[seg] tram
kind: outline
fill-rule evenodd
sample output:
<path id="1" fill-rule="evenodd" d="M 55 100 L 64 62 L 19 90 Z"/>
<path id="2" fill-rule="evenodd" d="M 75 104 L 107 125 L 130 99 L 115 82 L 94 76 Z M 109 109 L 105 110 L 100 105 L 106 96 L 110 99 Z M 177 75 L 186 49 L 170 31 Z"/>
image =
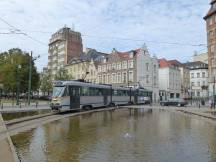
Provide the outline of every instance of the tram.
<path id="1" fill-rule="evenodd" d="M 99 107 L 114 106 L 120 105 L 135 104 L 144 104 L 148 101 L 150 103 L 152 92 L 148 91 L 145 89 L 140 88 L 118 87 L 112 87 L 112 85 L 101 84 L 97 84 L 85 82 L 75 81 L 54 81 L 53 84 L 53 91 L 51 105 L 52 110 L 58 110 L 62 111 L 66 110 L 87 109 L 91 109 Z"/>

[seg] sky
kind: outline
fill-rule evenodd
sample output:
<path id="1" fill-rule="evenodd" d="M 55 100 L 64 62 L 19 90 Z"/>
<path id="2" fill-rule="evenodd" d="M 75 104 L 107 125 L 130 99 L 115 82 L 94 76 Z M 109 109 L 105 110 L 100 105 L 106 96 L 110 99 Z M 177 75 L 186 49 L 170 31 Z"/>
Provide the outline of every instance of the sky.
<path id="1" fill-rule="evenodd" d="M 66 25 L 81 33 L 84 47 L 93 48 L 98 51 L 110 53 L 114 47 L 119 51 L 127 51 L 142 47 L 145 42 L 151 55 L 155 55 L 159 58 L 176 59 L 182 62 L 189 61 L 194 52 L 202 53 L 207 51 L 206 45 L 196 46 L 202 44 L 207 44 L 206 37 L 206 26 L 203 18 L 207 12 L 210 6 L 208 1 L 204 0 L 0 0 L 0 17 L 7 22 L 3 22 L 0 18 L 0 52 L 6 51 L 11 48 L 20 48 L 25 51 L 33 51 L 33 57 L 42 56 L 35 61 L 39 71 L 47 65 L 48 55 L 48 43 L 52 33 Z M 13 32 L 16 28 L 28 35 L 18 34 L 3 34 Z"/>

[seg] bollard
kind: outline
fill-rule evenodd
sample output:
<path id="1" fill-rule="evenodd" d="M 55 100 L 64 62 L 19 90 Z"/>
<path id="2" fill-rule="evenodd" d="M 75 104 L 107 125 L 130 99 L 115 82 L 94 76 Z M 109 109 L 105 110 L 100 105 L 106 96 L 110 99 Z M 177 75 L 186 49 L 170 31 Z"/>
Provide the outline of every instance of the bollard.
<path id="1" fill-rule="evenodd" d="M 3 109 L 3 102 L 1 105 L 1 109 Z"/>
<path id="2" fill-rule="evenodd" d="M 36 100 L 36 109 L 38 106 L 38 102 Z"/>
<path id="3" fill-rule="evenodd" d="M 19 106 L 21 109 L 21 102 Z"/>

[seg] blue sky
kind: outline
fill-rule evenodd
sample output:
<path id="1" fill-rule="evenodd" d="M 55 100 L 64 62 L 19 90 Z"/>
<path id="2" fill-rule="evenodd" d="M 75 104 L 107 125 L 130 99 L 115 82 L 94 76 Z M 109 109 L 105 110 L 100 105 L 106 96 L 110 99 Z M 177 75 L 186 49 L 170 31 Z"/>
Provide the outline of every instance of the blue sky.
<path id="1" fill-rule="evenodd" d="M 18 47 L 26 51 L 33 51 L 35 56 L 39 54 L 42 56 L 37 62 L 38 69 L 41 70 L 47 63 L 48 42 L 51 34 L 66 24 L 69 27 L 74 27 L 76 31 L 82 32 L 84 47 L 96 48 L 99 51 L 110 53 L 114 47 L 120 51 L 125 51 L 141 47 L 145 42 L 148 47 L 150 53 L 155 55 L 159 58 L 163 57 L 169 59 L 177 59 L 184 62 L 190 59 L 196 49 L 199 52 L 206 52 L 206 47 L 190 46 L 187 44 L 206 44 L 206 35 L 205 22 L 202 17 L 207 13 L 209 6 L 208 1 L 198 0 L 27 0 L 0 0 L 0 16 L 12 25 L 43 43 L 39 43 L 30 39 L 23 35 L 12 34 L 8 35 L 0 34 L 0 52 L 7 50 L 14 47 Z M 11 27 L 0 21 L 0 32 L 11 32 Z M 179 43 L 184 45 L 175 45 L 162 42 Z M 130 38 L 128 39 L 119 39 L 121 38 Z"/>

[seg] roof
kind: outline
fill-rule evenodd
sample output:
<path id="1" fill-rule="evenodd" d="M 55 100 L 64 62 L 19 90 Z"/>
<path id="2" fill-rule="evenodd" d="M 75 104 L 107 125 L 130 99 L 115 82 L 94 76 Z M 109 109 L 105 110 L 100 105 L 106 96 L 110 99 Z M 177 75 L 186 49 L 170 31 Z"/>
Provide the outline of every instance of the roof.
<path id="1" fill-rule="evenodd" d="M 170 67 L 171 66 L 175 66 L 179 67 L 183 66 L 182 63 L 181 63 L 177 60 L 167 60 L 164 58 L 160 59 L 159 60 L 159 64 L 160 68 Z"/>
<path id="2" fill-rule="evenodd" d="M 209 18 L 211 16 L 216 13 L 216 8 L 212 8 L 214 7 L 212 5 L 208 12 L 204 18 L 205 20 Z M 212 0 L 210 4 L 213 5 L 215 2 L 216 4 L 216 0 Z"/>
<path id="3" fill-rule="evenodd" d="M 162 58 L 164 59 L 159 59 L 159 64 L 160 68 L 170 67 L 169 66 L 170 64 L 169 63 L 166 59 Z"/>
<path id="4" fill-rule="evenodd" d="M 183 64 L 177 60 L 169 60 L 169 62 L 168 60 L 169 64 L 178 66 L 180 66 L 178 67 L 183 66 Z"/>
<path id="5" fill-rule="evenodd" d="M 190 62 L 184 63 L 184 65 L 192 70 L 193 69 L 208 69 L 208 64 L 204 63 L 200 61 L 196 61 L 194 62 Z"/>

